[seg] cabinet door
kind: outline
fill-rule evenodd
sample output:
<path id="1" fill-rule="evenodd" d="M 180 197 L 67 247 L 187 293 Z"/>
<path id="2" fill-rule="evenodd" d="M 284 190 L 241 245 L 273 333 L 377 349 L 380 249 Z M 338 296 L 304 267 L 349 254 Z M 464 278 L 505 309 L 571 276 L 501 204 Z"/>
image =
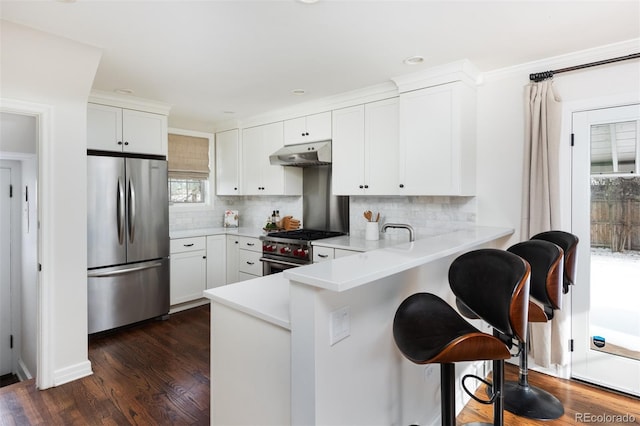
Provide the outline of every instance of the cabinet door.
<path id="1" fill-rule="evenodd" d="M 206 251 L 196 251 L 171 254 L 170 259 L 170 304 L 173 305 L 198 299 L 202 297 L 205 289 L 206 281 Z"/>
<path id="2" fill-rule="evenodd" d="M 283 133 L 283 121 L 262 126 L 263 135 L 262 146 L 262 153 L 258 161 L 261 172 L 261 185 L 264 189 L 260 190 L 262 195 L 280 195 L 284 194 L 285 180 L 285 171 L 283 166 L 275 165 L 271 165 L 269 159 L 269 155 L 281 148 L 284 144 Z"/>
<path id="3" fill-rule="evenodd" d="M 242 136 L 242 195 L 262 195 L 264 192 L 260 189 L 262 186 L 260 171 L 260 166 L 264 160 L 264 156 L 262 146 L 263 134 L 261 126 L 243 129 Z"/>
<path id="4" fill-rule="evenodd" d="M 333 111 L 332 140 L 332 194 L 337 195 L 354 195 L 363 194 L 365 185 L 364 172 L 365 127 L 364 120 L 364 105 L 351 107 Z"/>
<path id="5" fill-rule="evenodd" d="M 262 276 L 262 262 L 259 260 L 262 255 L 261 253 L 252 251 L 244 250 L 239 250 L 239 272 L 250 274 L 256 276 Z"/>
<path id="6" fill-rule="evenodd" d="M 365 184 L 368 188 L 364 192 L 368 195 L 397 195 L 399 188 L 399 118 L 398 99 L 394 98 L 371 103 L 365 104 L 365 154 L 364 158 L 365 170 Z"/>
<path id="7" fill-rule="evenodd" d="M 332 138 L 332 127 L 331 118 L 332 120 L 331 111 L 312 115 L 306 117 L 306 141 L 310 142 L 328 140 Z"/>
<path id="8" fill-rule="evenodd" d="M 134 153 L 139 153 L 160 155 L 167 156 L 167 141 L 168 137 L 167 122 L 167 117 L 163 115 L 150 113 L 139 111 L 122 109 L 122 126 L 124 146 L 124 151 Z"/>
<path id="9" fill-rule="evenodd" d="M 224 285 L 226 284 L 226 235 L 216 235 L 214 236 L 207 236 L 206 240 L 207 250 L 207 264 L 206 279 L 207 283 L 206 288 L 208 289 Z"/>
<path id="10" fill-rule="evenodd" d="M 87 109 L 87 149 L 113 151 L 122 151 L 122 109 L 114 107 L 89 103 Z"/>
<path id="11" fill-rule="evenodd" d="M 306 130 L 306 117 L 300 117 L 295 119 L 285 120 L 284 123 L 284 144 L 286 145 L 297 144 L 306 142 L 305 136 Z"/>
<path id="12" fill-rule="evenodd" d="M 401 159 L 400 182 L 405 187 L 400 190 L 401 195 L 473 195 L 475 191 L 475 158 L 475 90 L 460 82 L 400 94 L 400 151 Z"/>
<path id="13" fill-rule="evenodd" d="M 228 131 L 217 133 L 215 142 L 216 146 L 216 191 L 217 195 L 240 195 L 239 186 L 239 129 L 234 129 Z"/>
<path id="14" fill-rule="evenodd" d="M 238 237 L 234 235 L 227 235 L 226 240 L 226 283 L 229 284 L 239 281 L 238 272 L 238 263 L 239 241 Z"/>

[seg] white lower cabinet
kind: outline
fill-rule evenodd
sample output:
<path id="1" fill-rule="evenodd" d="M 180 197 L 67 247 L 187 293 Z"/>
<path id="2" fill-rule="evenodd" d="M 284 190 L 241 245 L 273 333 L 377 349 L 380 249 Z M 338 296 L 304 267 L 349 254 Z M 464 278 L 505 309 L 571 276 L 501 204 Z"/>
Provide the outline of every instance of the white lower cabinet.
<path id="1" fill-rule="evenodd" d="M 317 263 L 330 260 L 348 256 L 360 253 L 359 251 L 327 247 L 319 246 L 313 246 L 313 262 Z"/>
<path id="2" fill-rule="evenodd" d="M 262 276 L 262 262 L 259 260 L 262 256 L 262 242 L 257 238 L 241 236 L 239 238 L 238 261 L 238 272 L 240 281 Z"/>
<path id="3" fill-rule="evenodd" d="M 226 235 L 213 235 L 206 237 L 206 248 L 207 266 L 206 275 L 207 289 L 218 287 L 226 284 Z"/>
<path id="4" fill-rule="evenodd" d="M 226 235 L 226 283 L 229 284 L 234 283 L 240 281 L 239 276 L 238 264 L 239 246 L 239 237 L 236 235 Z"/>
<path id="5" fill-rule="evenodd" d="M 206 285 L 207 277 L 207 262 L 206 241 L 206 237 L 195 237 L 191 238 L 172 239 L 170 243 L 170 305 L 174 305 L 194 300 L 202 297 Z"/>

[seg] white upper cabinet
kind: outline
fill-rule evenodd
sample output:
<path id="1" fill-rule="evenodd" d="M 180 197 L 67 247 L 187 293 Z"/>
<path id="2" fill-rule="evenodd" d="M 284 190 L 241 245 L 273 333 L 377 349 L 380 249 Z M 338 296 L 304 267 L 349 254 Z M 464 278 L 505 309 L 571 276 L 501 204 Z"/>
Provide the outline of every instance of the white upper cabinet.
<path id="1" fill-rule="evenodd" d="M 239 156 L 240 152 L 239 133 L 239 129 L 235 129 L 218 133 L 217 132 L 215 141 L 216 151 L 216 195 L 240 195 L 239 174 Z"/>
<path id="2" fill-rule="evenodd" d="M 333 111 L 333 131 L 332 152 L 333 156 L 332 189 L 334 195 L 392 195 L 398 193 L 398 98 L 384 100 Z"/>
<path id="3" fill-rule="evenodd" d="M 164 115 L 98 104 L 89 103 L 87 114 L 87 149 L 159 155 L 167 156 L 167 117 Z"/>
<path id="4" fill-rule="evenodd" d="M 476 152 L 475 141 L 475 90 L 462 81 L 450 83 L 400 94 L 400 170 L 399 195 L 448 195 L 455 196 L 474 195 L 475 191 Z"/>
<path id="5" fill-rule="evenodd" d="M 331 139 L 332 135 L 331 120 L 331 111 L 322 113 L 306 116 L 284 121 L 284 144 L 287 145 L 327 140 Z"/>
<path id="6" fill-rule="evenodd" d="M 241 169 L 242 177 L 242 195 L 302 195 L 302 169 L 295 167 L 286 167 L 270 164 L 269 156 L 283 146 L 283 121 L 270 124 L 243 129 L 242 134 L 242 165 Z"/>

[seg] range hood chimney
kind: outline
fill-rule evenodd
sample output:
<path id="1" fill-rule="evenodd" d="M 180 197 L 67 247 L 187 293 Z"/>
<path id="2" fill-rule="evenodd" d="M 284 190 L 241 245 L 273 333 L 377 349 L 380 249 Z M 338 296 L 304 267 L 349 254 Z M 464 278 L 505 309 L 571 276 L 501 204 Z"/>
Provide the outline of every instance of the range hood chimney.
<path id="1" fill-rule="evenodd" d="M 331 141 L 325 141 L 292 145 L 287 145 L 270 155 L 269 160 L 272 165 L 304 167 L 310 166 L 325 165 L 331 164 Z"/>

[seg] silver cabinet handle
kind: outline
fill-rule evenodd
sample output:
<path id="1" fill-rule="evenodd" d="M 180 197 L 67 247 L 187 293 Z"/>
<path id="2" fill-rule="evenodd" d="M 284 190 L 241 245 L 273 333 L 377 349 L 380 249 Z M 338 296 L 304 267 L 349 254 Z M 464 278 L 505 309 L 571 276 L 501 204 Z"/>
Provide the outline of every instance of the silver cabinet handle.
<path id="1" fill-rule="evenodd" d="M 128 222 L 129 228 L 129 239 L 130 243 L 133 243 L 135 238 L 135 221 L 136 217 L 135 200 L 135 188 L 133 183 L 130 178 L 128 187 L 129 193 L 129 224 Z"/>
<path id="2" fill-rule="evenodd" d="M 119 176 L 117 186 L 117 217 L 118 239 L 120 245 L 124 244 L 124 235 L 125 213 L 125 200 L 124 189 L 121 178 Z"/>

